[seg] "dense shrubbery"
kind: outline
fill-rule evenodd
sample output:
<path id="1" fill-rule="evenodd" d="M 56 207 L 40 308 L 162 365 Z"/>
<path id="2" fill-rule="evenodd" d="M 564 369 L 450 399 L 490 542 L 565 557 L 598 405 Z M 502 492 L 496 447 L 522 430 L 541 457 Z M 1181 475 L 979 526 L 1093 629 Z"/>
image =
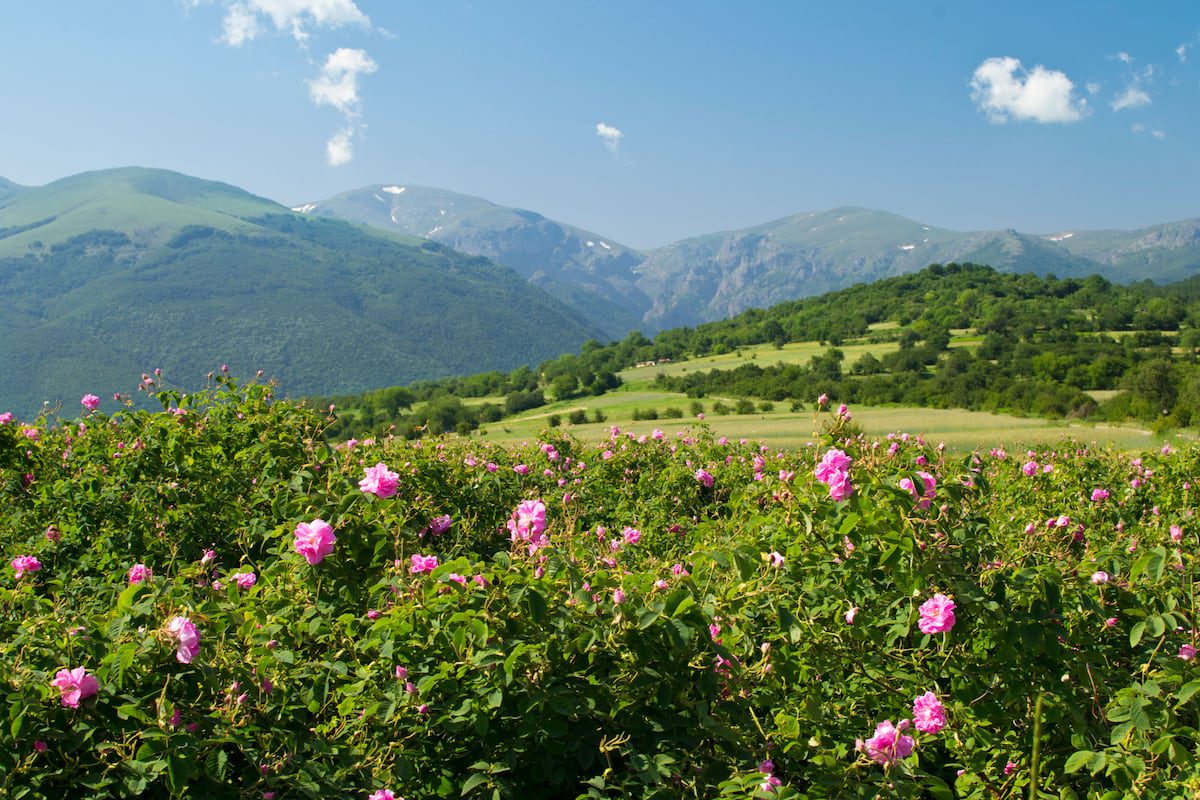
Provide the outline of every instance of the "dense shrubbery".
<path id="1" fill-rule="evenodd" d="M 1038 788 L 1058 797 L 1193 796 L 1197 791 L 1197 708 L 1194 482 L 1200 471 L 1200 449 L 1131 458 L 1076 449 L 952 460 L 913 437 L 866 441 L 835 416 L 820 449 L 782 454 L 710 439 L 613 436 L 597 448 L 564 437 L 510 450 L 456 440 L 382 441 L 332 449 L 321 442 L 321 416 L 271 399 L 269 389 L 224 380 L 190 398 L 157 392 L 167 411 L 0 424 L 0 686 L 0 794 L 17 798 L 141 796 L 363 798 L 385 786 L 406 797 L 747 797 L 1011 797 Z M 929 616 L 936 596 L 953 599 L 953 618 Z"/>

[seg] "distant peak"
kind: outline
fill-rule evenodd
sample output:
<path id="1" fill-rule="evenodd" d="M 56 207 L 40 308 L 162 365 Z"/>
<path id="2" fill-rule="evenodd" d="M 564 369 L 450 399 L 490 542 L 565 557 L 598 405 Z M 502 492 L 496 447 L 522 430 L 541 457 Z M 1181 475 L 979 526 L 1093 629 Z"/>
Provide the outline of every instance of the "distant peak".
<path id="1" fill-rule="evenodd" d="M 396 195 L 403 194 L 406 190 L 406 186 L 400 186 L 392 185 L 390 186 L 383 186 L 381 190 L 386 193 Z"/>

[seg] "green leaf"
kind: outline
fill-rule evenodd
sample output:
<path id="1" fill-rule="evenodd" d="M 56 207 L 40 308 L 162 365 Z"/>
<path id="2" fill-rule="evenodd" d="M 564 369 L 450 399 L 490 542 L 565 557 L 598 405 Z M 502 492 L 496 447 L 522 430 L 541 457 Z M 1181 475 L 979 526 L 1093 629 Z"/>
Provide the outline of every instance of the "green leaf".
<path id="1" fill-rule="evenodd" d="M 1200 680 L 1193 680 L 1183 686 L 1175 695 L 1178 704 L 1185 703 L 1200 690 Z"/>
<path id="2" fill-rule="evenodd" d="M 470 776 L 463 784 L 461 790 L 461 796 L 465 796 L 479 786 L 486 783 L 489 779 L 489 775 L 476 773 Z"/>
<path id="3" fill-rule="evenodd" d="M 1130 630 L 1129 638 L 1130 646 L 1136 647 L 1143 637 L 1145 631 L 1146 625 L 1145 621 L 1139 621 Z"/>
<path id="4" fill-rule="evenodd" d="M 1077 772 L 1087 766 L 1096 753 L 1089 751 L 1078 751 L 1070 756 L 1067 760 L 1064 768 L 1067 773 L 1072 773 Z"/>

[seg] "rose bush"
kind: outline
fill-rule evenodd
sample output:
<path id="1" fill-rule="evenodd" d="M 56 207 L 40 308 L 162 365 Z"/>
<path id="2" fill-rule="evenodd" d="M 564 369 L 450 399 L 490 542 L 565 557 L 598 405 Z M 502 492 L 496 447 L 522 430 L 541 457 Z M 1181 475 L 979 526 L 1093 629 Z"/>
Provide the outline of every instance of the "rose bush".
<path id="1" fill-rule="evenodd" d="M 853 434 L 850 413 L 834 415 L 818 447 L 788 453 L 695 437 L 630 437 L 618 430 L 596 447 L 560 437 L 508 450 L 466 439 L 391 440 L 331 448 L 320 442 L 321 417 L 222 375 L 203 393 L 156 392 L 162 413 L 133 410 L 0 425 L 0 563 L 37 559 L 0 577 L 0 795 L 18 798 L 173 796 L 228 798 L 410 797 L 1016 797 L 1035 791 L 1053 797 L 1193 796 L 1198 782 L 1194 481 L 1200 473 L 1200 449 L 1132 457 L 1069 445 L 1012 458 L 1001 452 L 953 459 L 914 436 L 878 442 Z"/>

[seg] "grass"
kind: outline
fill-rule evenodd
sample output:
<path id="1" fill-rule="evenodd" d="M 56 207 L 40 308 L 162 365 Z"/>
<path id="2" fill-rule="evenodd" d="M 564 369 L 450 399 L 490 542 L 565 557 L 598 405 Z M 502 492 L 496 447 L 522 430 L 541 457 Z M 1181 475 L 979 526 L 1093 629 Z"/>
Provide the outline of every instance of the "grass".
<path id="1" fill-rule="evenodd" d="M 1014 452 L 1071 438 L 1092 445 L 1132 451 L 1159 446 L 1163 440 L 1145 430 L 1124 426 L 1105 426 L 960 410 L 927 409 L 910 407 L 857 407 L 852 410 L 856 422 L 870 435 L 879 436 L 895 431 L 922 435 L 931 442 L 944 442 L 950 451 L 965 452 L 981 448 L 1002 447 Z M 612 425 L 640 434 L 660 429 L 671 435 L 701 424 L 686 411 L 692 401 L 681 394 L 642 390 L 617 391 L 601 397 L 555 403 L 485 427 L 482 437 L 490 441 L 510 443 L 535 440 L 547 427 L 550 415 L 557 414 L 563 420 L 561 429 L 584 441 L 598 441 L 607 437 Z M 812 412 L 791 412 L 788 403 L 777 403 L 774 412 L 739 415 L 715 415 L 710 410 L 717 397 L 701 400 L 707 411 L 703 424 L 711 428 L 715 435 L 738 439 L 744 438 L 783 448 L 800 447 L 813 440 L 814 420 Z M 632 421 L 632 410 L 654 408 L 661 414 L 668 407 L 684 408 L 685 418 Z M 565 421 L 569 411 L 583 408 L 590 412 L 598 407 L 606 417 L 606 422 L 571 425 Z M 734 400 L 723 399 L 728 406 Z"/>

